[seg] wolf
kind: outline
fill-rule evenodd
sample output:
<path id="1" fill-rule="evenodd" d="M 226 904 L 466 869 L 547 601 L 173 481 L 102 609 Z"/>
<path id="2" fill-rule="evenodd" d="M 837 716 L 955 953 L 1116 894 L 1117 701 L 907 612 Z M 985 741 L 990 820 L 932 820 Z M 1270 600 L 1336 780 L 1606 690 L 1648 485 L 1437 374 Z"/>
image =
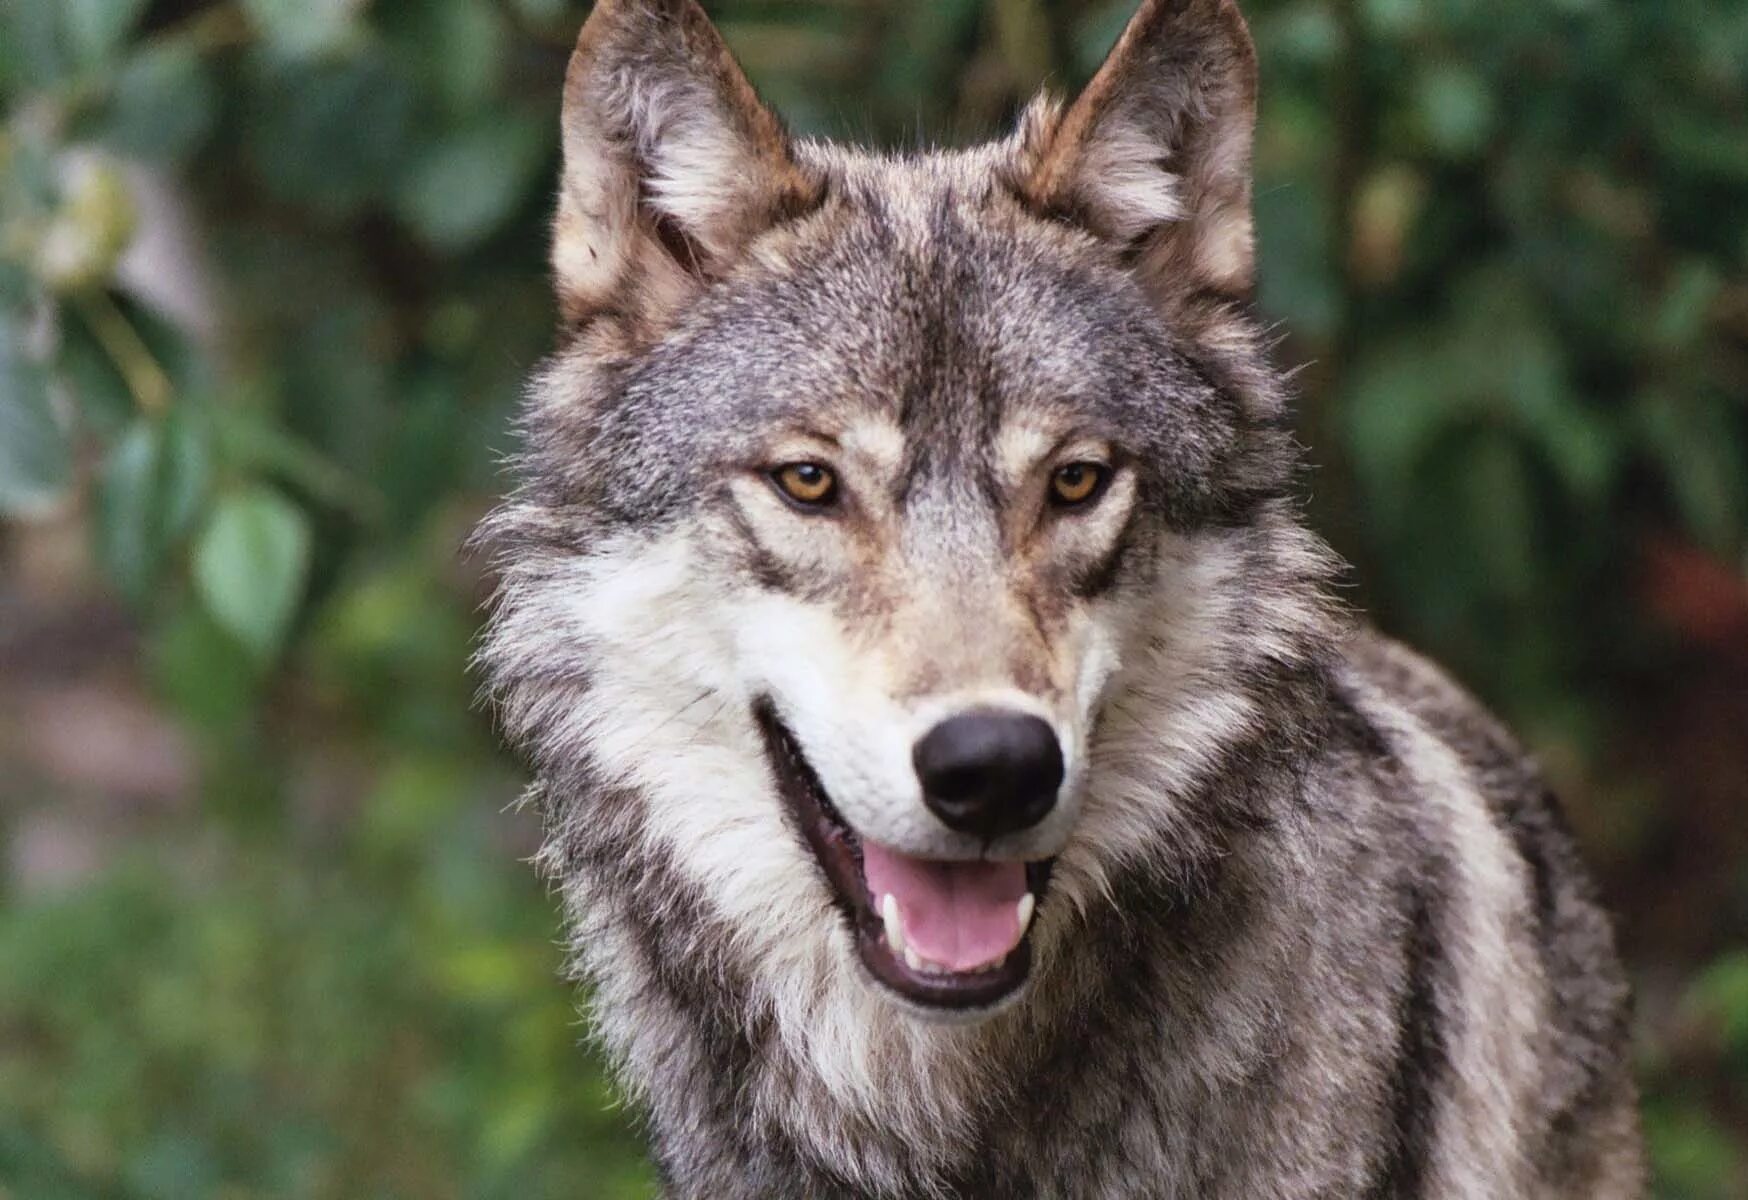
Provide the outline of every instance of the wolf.
<path id="1" fill-rule="evenodd" d="M 1334 598 L 1339 564 L 1300 518 L 1301 455 L 1266 330 L 1251 310 L 1254 50 L 1234 0 L 1147 0 L 1075 100 L 1034 100 L 1006 138 L 970 149 L 875 153 L 792 136 L 764 105 L 694 0 L 600 0 L 581 31 L 563 88 L 562 173 L 550 252 L 562 335 L 527 389 L 513 491 L 480 530 L 496 559 L 497 594 L 477 655 L 504 734 L 526 754 L 546 837 L 537 863 L 563 900 L 573 967 L 591 997 L 594 1028 L 640 1112 L 670 1197 L 1620 1198 L 1641 1195 L 1644 1169 L 1626 1049 L 1629 1000 L 1607 922 L 1539 771 L 1503 728 L 1432 664 L 1371 630 Z"/>

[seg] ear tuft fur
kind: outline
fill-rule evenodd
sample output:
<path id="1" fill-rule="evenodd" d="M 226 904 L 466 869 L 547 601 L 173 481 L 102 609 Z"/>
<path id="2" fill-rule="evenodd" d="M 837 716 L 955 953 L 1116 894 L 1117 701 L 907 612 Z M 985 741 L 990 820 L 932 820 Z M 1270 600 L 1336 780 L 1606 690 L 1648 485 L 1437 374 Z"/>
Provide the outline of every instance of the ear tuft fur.
<path id="1" fill-rule="evenodd" d="M 1065 111 L 1042 99 L 1028 108 L 1018 133 L 1022 197 L 1040 211 L 1077 221 L 1093 233 L 1131 249 L 1142 277 L 1162 300 L 1209 292 L 1240 298 L 1249 294 L 1254 274 L 1250 161 L 1256 90 L 1255 53 L 1235 0 L 1145 0 L 1092 81 Z"/>
<path id="2" fill-rule="evenodd" d="M 607 312 L 648 325 L 660 325 L 708 278 L 726 268 L 754 236 L 816 204 L 822 188 L 794 162 L 786 130 L 758 97 L 696 0 L 600 0 L 581 32 L 567 73 L 561 122 L 565 162 L 551 256 L 561 310 L 573 324 Z"/>

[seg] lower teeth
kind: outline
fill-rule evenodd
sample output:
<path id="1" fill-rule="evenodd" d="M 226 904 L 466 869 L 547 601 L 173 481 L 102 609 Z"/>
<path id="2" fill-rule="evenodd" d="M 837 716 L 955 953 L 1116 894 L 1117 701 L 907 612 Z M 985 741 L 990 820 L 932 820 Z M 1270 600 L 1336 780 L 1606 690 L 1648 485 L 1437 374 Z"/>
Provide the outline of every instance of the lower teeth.
<path id="1" fill-rule="evenodd" d="M 1006 957 L 965 970 L 957 970 L 922 958 L 907 946 L 903 953 L 903 959 L 907 967 L 915 973 L 932 976 L 970 976 L 988 973 L 998 970 L 1006 961 Z"/>

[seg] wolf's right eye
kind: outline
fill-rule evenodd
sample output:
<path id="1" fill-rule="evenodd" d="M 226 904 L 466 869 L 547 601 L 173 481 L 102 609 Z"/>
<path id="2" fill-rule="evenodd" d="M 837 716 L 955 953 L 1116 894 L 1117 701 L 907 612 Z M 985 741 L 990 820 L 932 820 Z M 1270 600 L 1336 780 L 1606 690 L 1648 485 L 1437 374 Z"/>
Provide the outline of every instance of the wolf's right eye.
<path id="1" fill-rule="evenodd" d="M 805 508 L 824 508 L 836 498 L 837 485 L 834 473 L 819 463 L 801 462 L 783 465 L 771 472 L 771 478 L 780 491 L 791 501 Z"/>
<path id="2" fill-rule="evenodd" d="M 1051 500 L 1059 506 L 1070 507 L 1084 505 L 1097 496 L 1110 476 L 1110 470 L 1101 464 L 1090 462 L 1073 462 L 1057 469 L 1051 477 Z"/>

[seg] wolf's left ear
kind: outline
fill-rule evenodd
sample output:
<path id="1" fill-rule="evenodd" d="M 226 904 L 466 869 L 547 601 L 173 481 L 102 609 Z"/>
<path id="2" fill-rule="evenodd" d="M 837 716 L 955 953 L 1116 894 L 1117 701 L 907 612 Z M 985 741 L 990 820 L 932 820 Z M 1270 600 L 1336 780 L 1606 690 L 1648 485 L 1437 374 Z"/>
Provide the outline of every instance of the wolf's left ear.
<path id="1" fill-rule="evenodd" d="M 567 322 L 578 325 L 605 313 L 647 328 L 658 328 L 708 279 L 724 270 L 755 235 L 817 203 L 820 186 L 795 163 L 783 125 L 762 103 L 696 0 L 598 0 L 578 39 L 567 71 L 561 120 L 564 164 L 551 259 L 559 303 Z"/>
<path id="2" fill-rule="evenodd" d="M 1248 298 L 1255 280 L 1250 161 L 1256 97 L 1256 64 L 1252 42 L 1235 0 L 1145 0 L 1088 86 L 1065 111 L 1046 101 L 1035 102 L 1021 122 L 1018 188 L 1036 210 L 1077 223 L 1127 248 L 1147 286 L 1166 304 L 1210 293 L 1223 298 Z"/>

